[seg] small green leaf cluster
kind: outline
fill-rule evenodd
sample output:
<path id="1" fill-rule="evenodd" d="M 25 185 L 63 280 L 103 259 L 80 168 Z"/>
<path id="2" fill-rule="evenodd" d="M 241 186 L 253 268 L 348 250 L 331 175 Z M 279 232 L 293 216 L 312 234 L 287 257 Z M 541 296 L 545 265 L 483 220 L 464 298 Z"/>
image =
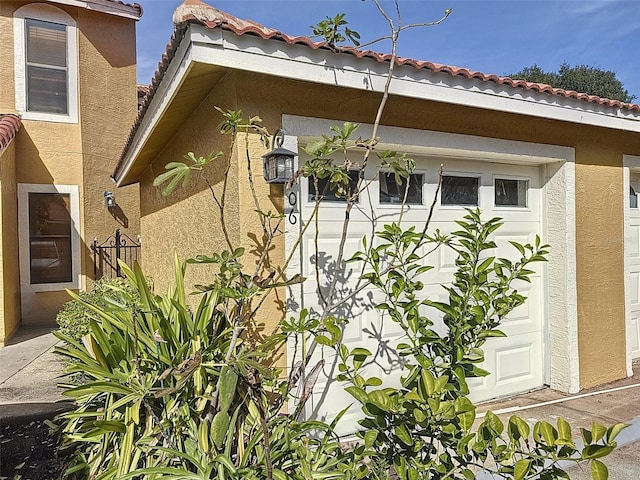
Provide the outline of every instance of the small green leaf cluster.
<path id="1" fill-rule="evenodd" d="M 321 37 L 325 42 L 331 46 L 335 46 L 348 40 L 356 46 L 359 46 L 360 34 L 346 26 L 349 23 L 345 20 L 346 14 L 342 13 L 332 18 L 328 16 L 317 24 L 308 27 L 312 29 L 313 37 Z"/>
<path id="2" fill-rule="evenodd" d="M 243 266 L 240 260 L 245 252 L 245 248 L 238 248 L 232 252 L 224 251 L 220 254 L 214 252 L 211 256 L 203 255 L 198 255 L 191 259 L 186 260 L 186 264 L 216 264 L 219 269 L 213 283 L 206 285 L 195 285 L 196 289 L 201 292 L 220 291 L 226 298 L 239 300 L 253 298 L 259 291 L 259 286 L 252 284 L 250 275 L 243 272 Z"/>
<path id="3" fill-rule="evenodd" d="M 190 152 L 183 157 L 189 162 L 170 162 L 164 167 L 167 171 L 154 179 L 153 186 L 159 186 L 167 182 L 169 183 L 162 189 L 162 196 L 169 196 L 180 184 L 184 189 L 189 182 L 192 171 L 202 171 L 205 166 L 223 155 L 222 151 L 217 151 L 205 156 L 196 157 L 194 153 Z"/>
<path id="4" fill-rule="evenodd" d="M 553 480 L 559 478 L 570 478 L 561 462 L 577 462 L 584 461 L 589 462 L 593 480 L 608 479 L 608 470 L 605 464 L 599 459 L 611 453 L 616 446 L 615 438 L 627 425 L 617 424 L 607 428 L 594 421 L 591 430 L 580 428 L 582 445 L 577 445 L 573 438 L 572 428 L 568 422 L 562 418 L 558 418 L 556 427 L 545 421 L 538 421 L 532 427 L 524 420 L 516 416 L 511 416 L 505 426 L 494 413 L 488 412 L 484 420 L 479 426 L 475 435 L 469 437 L 459 447 L 460 451 L 478 456 L 481 461 L 486 461 L 490 456 L 495 465 L 494 471 L 504 477 L 518 480 L 533 478 L 544 480 Z M 506 432 L 506 439 L 501 438 Z"/>
<path id="5" fill-rule="evenodd" d="M 223 116 L 223 120 L 218 127 L 221 134 L 235 134 L 239 132 L 252 132 L 257 133 L 260 137 L 261 142 L 265 148 L 270 148 L 270 140 L 269 133 L 266 128 L 262 126 L 262 119 L 258 116 L 253 116 L 246 119 L 244 117 L 243 110 L 225 110 L 217 106 L 213 107 Z"/>

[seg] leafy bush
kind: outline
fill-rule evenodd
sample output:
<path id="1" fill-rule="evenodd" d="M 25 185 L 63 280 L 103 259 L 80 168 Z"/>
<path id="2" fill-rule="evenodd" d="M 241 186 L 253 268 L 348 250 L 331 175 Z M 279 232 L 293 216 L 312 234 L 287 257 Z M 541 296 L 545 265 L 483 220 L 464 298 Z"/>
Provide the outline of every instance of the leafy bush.
<path id="1" fill-rule="evenodd" d="M 401 387 L 382 387 L 382 378 L 366 377 L 362 368 L 371 352 L 359 347 L 352 349 L 341 343 L 340 319 L 331 317 L 322 322 L 307 311 L 283 323 L 283 332 L 256 339 L 243 334 L 258 320 L 250 302 L 264 295 L 269 286 L 254 284 L 240 262 L 244 250 L 198 257 L 183 263 L 175 259 L 175 288 L 167 295 L 153 295 L 138 265 L 133 270 L 123 267 L 131 287 L 116 288 L 119 300 L 95 306 L 76 296 L 77 301 L 92 312 L 87 340 L 80 342 L 59 332 L 57 336 L 68 343 L 57 351 L 71 359 L 67 373 L 84 373 L 83 385 L 68 385 L 64 394 L 76 399 L 77 409 L 63 416 L 66 447 L 76 450 L 75 462 L 69 470 L 89 479 L 274 479 L 279 480 L 388 478 L 392 471 L 402 480 L 425 478 L 470 480 L 478 469 L 486 469 L 509 479 L 566 477 L 560 461 L 590 461 L 594 478 L 605 479 L 608 473 L 600 458 L 611 452 L 622 425 L 581 430 L 584 446 L 579 448 L 571 437 L 571 426 L 561 418 L 555 427 L 544 421 L 532 426 L 514 415 L 506 426 L 490 412 L 474 431 L 475 405 L 468 398 L 467 378 L 488 374 L 476 365 L 484 360 L 481 348 L 487 338 L 502 335 L 497 328 L 506 314 L 526 300 L 511 287 L 513 280 L 527 281 L 530 263 L 544 260 L 547 245 L 514 245 L 523 256 L 517 262 L 485 256 L 496 245 L 487 237 L 501 225 L 498 218 L 483 222 L 478 211 L 469 211 L 456 233 L 431 237 L 393 224 L 384 227 L 375 248 L 366 248 L 350 260 L 364 262 L 370 269 L 364 277 L 385 294 L 386 301 L 375 305 L 405 330 L 405 337 L 396 349 L 405 361 Z M 362 407 L 360 444 L 348 451 L 333 432 L 344 411 L 332 422 L 298 420 L 316 377 L 298 364 L 287 379 L 269 362 L 289 335 L 315 339 L 318 343 L 335 347 L 340 360 L 338 380 L 346 382 L 346 389 Z M 416 252 L 425 242 L 457 251 L 457 271 L 446 303 L 420 297 L 421 277 L 431 269 Z M 200 286 L 202 296 L 196 310 L 189 309 L 183 280 L 188 263 L 216 264 L 219 270 L 210 285 Z M 433 321 L 421 314 L 420 306 L 431 306 L 443 312 L 448 331 L 441 336 L 433 330 Z M 281 409 L 287 403 L 294 406 L 288 414 Z M 293 394 L 296 383 L 301 383 L 299 393 Z"/>
<path id="2" fill-rule="evenodd" d="M 424 479 L 474 479 L 476 469 L 486 469 L 504 478 L 522 479 L 527 478 L 545 479 L 568 478 L 561 462 L 590 461 L 594 479 L 606 479 L 607 468 L 599 459 L 613 451 L 615 438 L 626 425 L 620 424 L 607 428 L 594 422 L 592 431 L 582 430 L 583 447 L 579 448 L 573 440 L 570 425 L 562 418 L 557 419 L 557 428 L 542 420 L 531 427 L 516 415 L 510 418 L 506 427 L 497 416 L 489 412 L 474 432 L 472 428 L 476 419 L 475 406 L 468 398 L 467 378 L 485 376 L 490 373 L 477 366 L 484 361 L 483 345 L 489 338 L 506 336 L 498 329 L 504 317 L 526 300 L 513 286 L 514 281 L 530 282 L 531 263 L 545 261 L 548 247 L 537 238 L 533 246 L 510 242 L 522 257 L 516 261 L 489 256 L 497 247 L 489 236 L 503 224 L 498 218 L 482 221 L 479 210 L 468 210 L 466 216 L 457 222 L 460 229 L 449 235 L 435 234 L 432 238 L 416 231 L 414 227 L 402 230 L 397 224 L 386 225 L 377 235 L 377 246 L 357 253 L 351 260 L 363 262 L 369 272 L 362 276 L 383 293 L 384 301 L 375 306 L 390 320 L 398 324 L 405 333 L 396 348 L 404 373 L 400 387 L 379 388 L 383 382 L 379 377 L 366 377 L 365 366 L 372 355 L 368 350 L 358 347 L 350 349 L 339 341 L 340 332 L 320 336 L 321 343 L 335 347 L 339 359 L 337 380 L 347 381 L 346 389 L 362 407 L 360 453 L 376 460 L 372 464 L 381 477 L 392 468 L 401 480 Z M 448 292 L 448 300 L 444 302 L 431 301 L 422 294 L 424 276 L 432 267 L 424 264 L 420 251 L 450 247 L 457 254 L 453 284 L 444 287 Z M 433 307 L 443 315 L 445 332 L 441 334 L 434 329 L 434 321 L 424 315 L 424 307 Z M 327 332 L 335 331 L 334 320 L 328 320 Z"/>
<path id="3" fill-rule="evenodd" d="M 128 282 L 120 278 L 103 278 L 93 283 L 93 290 L 89 292 L 83 290 L 79 294 L 79 300 L 75 298 L 65 303 L 63 307 L 56 316 L 56 321 L 62 334 L 78 341 L 89 332 L 90 319 L 98 319 L 97 315 L 89 308 L 86 305 L 106 307 L 111 302 L 120 300 L 123 291 L 130 295 L 134 295 L 134 289 L 130 287 Z"/>
<path id="4" fill-rule="evenodd" d="M 331 426 L 321 422 L 297 420 L 298 412 L 282 414 L 282 407 L 289 399 L 292 383 L 266 362 L 286 339 L 282 333 L 268 336 L 255 343 L 243 338 L 242 333 L 248 325 L 249 300 L 260 294 L 260 287 L 248 286 L 249 277 L 242 272 L 239 257 L 244 253 L 240 250 L 195 259 L 191 263 L 215 263 L 220 270 L 203 294 L 194 312 L 188 307 L 184 286 L 185 264 L 175 261 L 176 286 L 171 294 L 160 296 L 153 295 L 139 267 L 123 269 L 133 289 L 115 287 L 122 302 L 93 305 L 76 295 L 76 301 L 91 311 L 88 340 L 83 343 L 60 332 L 56 335 L 67 343 L 56 351 L 74 360 L 67 368 L 68 374 L 83 373 L 85 378 L 82 385 L 68 385 L 64 394 L 76 400 L 77 409 L 62 416 L 65 435 L 64 447 L 76 450 L 75 461 L 68 473 L 81 472 L 84 478 L 95 479 L 170 478 L 307 479 L 312 471 L 327 479 L 362 478 L 366 468 L 354 461 L 354 453 L 343 452 Z"/>

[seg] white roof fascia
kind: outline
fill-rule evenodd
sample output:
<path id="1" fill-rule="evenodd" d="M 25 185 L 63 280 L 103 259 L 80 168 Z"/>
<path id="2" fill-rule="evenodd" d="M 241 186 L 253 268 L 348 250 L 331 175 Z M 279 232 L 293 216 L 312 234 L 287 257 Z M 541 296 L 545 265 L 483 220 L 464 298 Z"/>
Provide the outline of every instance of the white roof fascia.
<path id="1" fill-rule="evenodd" d="M 141 15 L 138 8 L 131 6 L 106 0 L 46 0 L 47 2 L 72 6 L 79 7 L 99 12 L 123 17 L 135 20 L 139 20 Z"/>
<path id="2" fill-rule="evenodd" d="M 122 184 L 122 180 L 128 173 L 135 160 L 153 132 L 156 126 L 167 110 L 169 105 L 179 90 L 191 67 L 192 63 L 190 42 L 183 40 L 166 72 L 149 105 L 123 159 L 118 173 L 114 180 L 119 188 Z"/>
<path id="3" fill-rule="evenodd" d="M 267 40 L 250 34 L 238 35 L 231 32 L 194 25 L 190 31 L 194 43 L 193 56 L 194 61 L 235 69 L 262 73 L 287 78 L 341 87 L 383 92 L 388 72 L 388 63 L 365 57 L 359 58 L 347 53 L 333 53 L 326 49 L 315 49 L 302 44 L 291 44 L 277 40 Z M 530 91 L 478 79 L 462 77 L 404 65 L 394 67 L 394 78 L 390 86 L 390 94 L 412 98 L 466 106 L 581 124 L 634 132 L 640 132 L 640 113 L 586 101 L 545 93 Z M 219 40 L 222 33 L 222 46 Z"/>

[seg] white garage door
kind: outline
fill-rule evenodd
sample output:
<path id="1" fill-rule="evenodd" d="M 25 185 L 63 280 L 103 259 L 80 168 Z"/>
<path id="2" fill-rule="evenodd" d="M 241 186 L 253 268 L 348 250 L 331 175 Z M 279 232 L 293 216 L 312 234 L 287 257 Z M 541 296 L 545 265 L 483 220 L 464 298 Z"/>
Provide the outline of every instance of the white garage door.
<path id="1" fill-rule="evenodd" d="M 628 242 L 628 246 L 627 250 L 629 271 L 628 285 L 629 297 L 629 311 L 630 333 L 629 344 L 631 359 L 640 358 L 640 213 L 638 193 L 640 190 L 640 175 L 636 174 L 631 174 L 630 179 L 630 188 Z"/>
<path id="2" fill-rule="evenodd" d="M 524 243 L 533 242 L 536 234 L 542 235 L 540 169 L 535 167 L 446 160 L 443 188 L 433 218 L 431 231 L 450 232 L 459 228 L 454 222 L 465 214 L 465 207 L 480 207 L 484 218 L 498 216 L 504 219 L 504 225 L 493 236 L 498 248 L 494 255 L 515 259 L 518 253 L 509 241 Z M 545 382 L 543 338 L 545 307 L 543 299 L 543 266 L 538 263 L 531 284 L 523 283 L 516 287 L 529 298 L 525 305 L 514 311 L 501 327 L 508 338 L 493 339 L 485 345 L 485 368 L 493 373 L 488 377 L 470 380 L 473 400 L 480 401 L 525 391 L 542 386 Z M 376 353 L 376 359 L 368 365 L 369 373 L 384 378 L 386 383 L 398 383 L 400 373 L 394 348 L 402 333 L 397 326 L 372 307 L 379 299 L 377 291 L 363 289 L 337 315 L 352 319 L 345 329 L 345 342 L 351 346 L 362 346 Z M 316 279 L 314 228 L 309 228 L 303 239 L 301 263 L 304 276 L 308 279 L 302 286 L 303 307 L 316 311 L 321 309 L 316 285 L 326 286 L 335 264 L 344 215 L 344 203 L 324 200 L 319 213 L 318 262 L 320 273 Z M 374 178 L 370 189 L 359 198 L 358 206 L 352 212 L 345 258 L 360 248 L 362 238 L 397 218 L 399 207 L 398 191 L 392 178 L 388 183 L 383 175 Z M 316 361 L 323 357 L 326 363 L 307 410 L 307 415 L 329 419 L 354 400 L 336 383 L 328 383 L 327 379 L 336 374 L 332 350 L 319 347 L 315 353 Z M 436 189 L 440 160 L 423 159 L 418 162 L 409 196 L 409 207 L 403 218 L 404 225 L 415 224 L 422 228 Z M 447 293 L 441 286 L 451 282 L 455 258 L 452 250 L 443 248 L 428 257 L 428 263 L 436 267 L 423 278 L 426 287 L 423 292 L 432 299 L 447 300 Z M 359 273 L 355 264 L 350 264 L 338 290 L 342 296 L 357 289 Z M 309 219 L 313 206 L 313 200 L 306 182 L 301 183 L 301 217 Z M 345 416 L 340 433 L 346 434 L 355 430 L 359 409 L 354 408 Z M 424 313 L 435 321 L 440 321 L 438 312 L 433 309 Z M 375 175 L 375 165 L 371 165 L 370 175 Z"/>

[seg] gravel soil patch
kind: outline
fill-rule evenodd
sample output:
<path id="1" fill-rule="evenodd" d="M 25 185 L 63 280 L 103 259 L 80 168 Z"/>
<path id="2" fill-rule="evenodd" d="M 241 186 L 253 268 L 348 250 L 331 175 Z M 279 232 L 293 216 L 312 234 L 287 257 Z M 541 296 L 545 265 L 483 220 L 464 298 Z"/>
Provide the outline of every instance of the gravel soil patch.
<path id="1" fill-rule="evenodd" d="M 58 436 L 50 430 L 49 421 L 36 421 L 20 425 L 0 425 L 0 480 L 59 480 L 69 461 L 57 453 Z"/>

